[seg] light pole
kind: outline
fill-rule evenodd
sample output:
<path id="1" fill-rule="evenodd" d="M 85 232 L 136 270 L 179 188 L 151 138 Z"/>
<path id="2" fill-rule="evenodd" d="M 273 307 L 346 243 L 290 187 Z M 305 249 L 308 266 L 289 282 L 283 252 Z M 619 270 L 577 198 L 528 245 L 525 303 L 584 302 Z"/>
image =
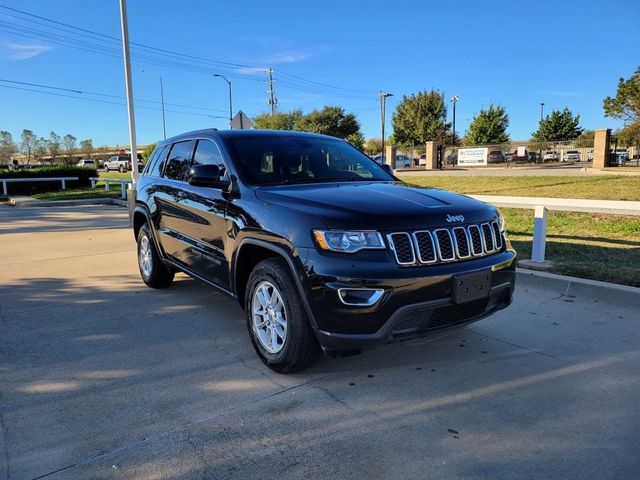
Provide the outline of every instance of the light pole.
<path id="1" fill-rule="evenodd" d="M 540 112 L 540 121 L 542 124 L 543 119 L 544 105 L 545 105 L 542 101 L 540 104 L 541 109 Z"/>
<path id="2" fill-rule="evenodd" d="M 453 95 L 452 99 L 451 97 L 451 101 L 453 104 L 453 142 L 452 142 L 455 147 L 456 144 L 456 127 L 455 129 L 456 121 L 456 104 L 459 100 L 459 98 L 457 95 Z M 446 140 L 446 135 L 445 138 Z"/>
<path id="3" fill-rule="evenodd" d="M 230 127 L 232 130 L 232 121 L 233 117 L 232 112 L 232 88 L 231 81 L 230 81 L 224 76 L 220 74 L 213 74 L 214 77 L 219 77 L 223 79 L 227 82 L 228 86 L 229 96 L 229 121 Z"/>
<path id="4" fill-rule="evenodd" d="M 140 72 L 145 72 L 149 73 L 159 79 L 160 84 L 161 102 L 162 112 L 163 132 L 163 136 L 166 141 L 166 130 L 165 109 L 164 102 L 163 85 L 163 81 L 162 77 L 151 70 L 142 68 L 141 67 Z"/>
<path id="5" fill-rule="evenodd" d="M 386 162 L 385 153 L 385 116 L 386 98 L 394 95 L 380 90 L 379 95 L 381 103 L 381 125 L 382 147 L 382 157 Z"/>

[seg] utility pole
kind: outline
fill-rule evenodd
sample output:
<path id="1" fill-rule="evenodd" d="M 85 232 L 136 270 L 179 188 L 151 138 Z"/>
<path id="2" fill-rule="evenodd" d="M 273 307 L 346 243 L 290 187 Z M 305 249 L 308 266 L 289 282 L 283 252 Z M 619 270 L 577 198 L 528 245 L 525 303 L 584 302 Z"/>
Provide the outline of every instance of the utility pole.
<path id="1" fill-rule="evenodd" d="M 226 81 L 228 85 L 229 99 L 229 119 L 230 129 L 233 129 L 232 122 L 233 118 L 232 111 L 232 88 L 231 81 L 229 80 L 224 76 L 220 74 L 213 74 L 214 77 L 219 77 Z"/>
<path id="2" fill-rule="evenodd" d="M 131 155 L 131 167 L 132 187 L 128 189 L 128 197 L 130 221 L 132 221 L 135 202 L 136 186 L 138 178 L 138 172 L 137 151 L 135 127 L 135 116 L 134 112 L 133 91 L 128 32 L 128 26 L 126 4 L 126 0 L 119 0 L 122 37 L 124 67 L 129 127 Z"/>
<path id="3" fill-rule="evenodd" d="M 162 112 L 163 134 L 165 141 L 166 139 L 166 129 L 165 110 L 164 101 L 163 84 L 163 80 L 161 76 L 152 71 L 148 69 L 141 68 L 139 72 L 146 72 L 158 78 L 160 83 L 161 102 L 162 108 Z"/>
<path id="4" fill-rule="evenodd" d="M 275 96 L 275 90 L 273 86 L 274 82 L 273 77 L 273 68 L 270 67 L 267 72 L 268 76 L 268 80 L 267 82 L 269 85 L 269 89 L 266 93 L 270 95 L 268 103 L 271 107 L 271 116 L 275 115 L 275 111 L 277 103 L 277 99 Z"/>
<path id="5" fill-rule="evenodd" d="M 540 123 L 544 122 L 543 121 L 543 117 L 544 105 L 545 105 L 542 101 L 540 104 L 541 109 L 540 112 Z"/>
<path id="6" fill-rule="evenodd" d="M 453 104 L 453 142 L 452 142 L 455 147 L 456 144 L 456 127 L 455 129 L 456 121 L 456 104 L 459 100 L 459 97 L 456 95 L 452 95 L 454 96 L 450 99 Z"/>
<path id="7" fill-rule="evenodd" d="M 378 94 L 380 98 L 381 104 L 381 125 L 382 147 L 382 157 L 385 158 L 385 162 L 386 164 L 385 151 L 385 118 L 386 98 L 394 95 L 387 92 L 381 91 Z"/>

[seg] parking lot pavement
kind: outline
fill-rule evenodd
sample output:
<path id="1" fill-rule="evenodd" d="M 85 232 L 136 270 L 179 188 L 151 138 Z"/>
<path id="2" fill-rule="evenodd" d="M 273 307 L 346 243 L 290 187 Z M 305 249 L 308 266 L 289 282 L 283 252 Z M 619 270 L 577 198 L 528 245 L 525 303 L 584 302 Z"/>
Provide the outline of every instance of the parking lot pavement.
<path id="1" fill-rule="evenodd" d="M 639 295 L 590 287 L 566 288 L 544 278 L 520 276 L 513 306 L 466 329 L 386 346 L 353 357 L 321 361 L 309 371 L 283 376 L 265 369 L 252 350 L 238 303 L 181 274 L 171 288 L 161 291 L 148 289 L 140 282 L 126 211 L 116 207 L 0 209 L 0 479 L 49 479 L 330 478 L 635 479 L 640 469 L 640 364 Z"/>

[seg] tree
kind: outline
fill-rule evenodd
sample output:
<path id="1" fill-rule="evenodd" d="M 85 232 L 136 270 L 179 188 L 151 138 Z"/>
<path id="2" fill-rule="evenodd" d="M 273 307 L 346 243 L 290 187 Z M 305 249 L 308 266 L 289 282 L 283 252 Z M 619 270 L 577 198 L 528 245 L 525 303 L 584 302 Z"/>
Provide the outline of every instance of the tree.
<path id="1" fill-rule="evenodd" d="M 474 117 L 465 134 L 463 141 L 464 145 L 477 145 L 496 144 L 509 142 L 510 138 L 506 131 L 509 124 L 509 118 L 504 107 L 491 104 L 487 110 L 481 109 L 479 113 Z"/>
<path id="2" fill-rule="evenodd" d="M 148 145 L 144 148 L 141 154 L 143 162 L 146 164 L 157 145 L 157 142 Z"/>
<path id="3" fill-rule="evenodd" d="M 595 134 L 594 130 L 584 130 L 576 140 L 575 145 L 578 148 L 589 148 L 593 147 Z"/>
<path id="4" fill-rule="evenodd" d="M 573 140 L 579 137 L 584 130 L 580 125 L 580 115 L 574 116 L 567 107 L 562 111 L 555 110 L 541 121 L 538 130 L 532 133 L 533 140 L 538 141 L 562 141 Z"/>
<path id="5" fill-rule="evenodd" d="M 73 163 L 73 156 L 76 152 L 77 148 L 76 141 L 77 143 L 77 138 L 70 134 L 66 134 L 63 138 L 63 144 L 65 156 L 64 160 L 65 164 L 69 165 Z"/>
<path id="6" fill-rule="evenodd" d="M 49 154 L 51 164 L 55 163 L 56 159 L 59 155 L 61 150 L 61 137 L 52 131 L 49 136 L 48 147 Z"/>
<path id="7" fill-rule="evenodd" d="M 404 96 L 392 116 L 393 133 L 395 142 L 399 145 L 423 144 L 429 141 L 443 139 L 450 126 L 446 123 L 447 111 L 443 94 L 437 91 L 433 90 L 429 92 L 424 91 L 408 96 Z"/>
<path id="8" fill-rule="evenodd" d="M 345 113 L 343 108 L 336 106 L 326 106 L 321 110 L 315 110 L 303 116 L 295 123 L 294 128 L 296 130 L 329 135 L 345 139 L 358 148 L 363 149 L 364 137 L 360 130 L 360 126 L 354 113 Z"/>
<path id="9" fill-rule="evenodd" d="M 48 144 L 47 146 L 48 141 L 44 138 L 40 137 L 37 140 L 34 146 L 33 155 L 34 159 L 42 165 L 44 157 L 47 153 L 48 149 Z"/>
<path id="10" fill-rule="evenodd" d="M 16 151 L 16 146 L 13 140 L 11 133 L 7 131 L 0 131 L 0 164 L 9 164 L 11 160 L 12 156 Z"/>
<path id="11" fill-rule="evenodd" d="M 23 154 L 27 155 L 27 160 L 26 164 L 29 165 L 32 157 L 32 153 L 36 145 L 37 141 L 37 137 L 31 130 L 23 129 L 21 136 L 21 144 L 20 148 Z"/>
<path id="12" fill-rule="evenodd" d="M 620 78 L 619 80 L 615 97 L 607 97 L 603 100 L 603 104 L 605 116 L 613 118 L 620 119 L 625 121 L 625 126 L 622 130 L 618 132 L 618 138 L 625 144 L 630 145 L 640 141 L 640 66 L 629 79 Z"/>
<path id="13" fill-rule="evenodd" d="M 273 115 L 269 113 L 263 113 L 254 118 L 255 127 L 260 129 L 283 130 L 294 130 L 294 127 L 297 121 L 304 116 L 302 110 L 298 109 L 289 112 L 278 112 Z"/>
<path id="14" fill-rule="evenodd" d="M 87 140 L 82 140 L 80 143 L 80 150 L 84 158 L 90 159 L 92 154 L 93 154 L 94 149 L 92 139 L 85 139 Z"/>
<path id="15" fill-rule="evenodd" d="M 363 150 L 367 155 L 372 156 L 379 154 L 382 150 L 382 142 L 380 138 L 370 138 L 365 141 L 363 145 Z"/>

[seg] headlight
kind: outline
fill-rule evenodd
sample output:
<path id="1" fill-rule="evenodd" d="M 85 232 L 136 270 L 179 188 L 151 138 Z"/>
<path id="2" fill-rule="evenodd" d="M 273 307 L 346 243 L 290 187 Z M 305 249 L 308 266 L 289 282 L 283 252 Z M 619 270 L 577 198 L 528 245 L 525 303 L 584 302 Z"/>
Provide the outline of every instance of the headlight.
<path id="1" fill-rule="evenodd" d="M 385 247 L 381 234 L 375 231 L 341 231 L 313 230 L 314 236 L 320 249 L 324 250 L 348 253 L 354 253 L 364 249 L 384 249 Z"/>
<path id="2" fill-rule="evenodd" d="M 496 220 L 498 224 L 500 231 L 500 232 L 505 232 L 505 223 L 503 215 L 501 214 L 499 210 L 496 210 L 497 215 Z"/>

